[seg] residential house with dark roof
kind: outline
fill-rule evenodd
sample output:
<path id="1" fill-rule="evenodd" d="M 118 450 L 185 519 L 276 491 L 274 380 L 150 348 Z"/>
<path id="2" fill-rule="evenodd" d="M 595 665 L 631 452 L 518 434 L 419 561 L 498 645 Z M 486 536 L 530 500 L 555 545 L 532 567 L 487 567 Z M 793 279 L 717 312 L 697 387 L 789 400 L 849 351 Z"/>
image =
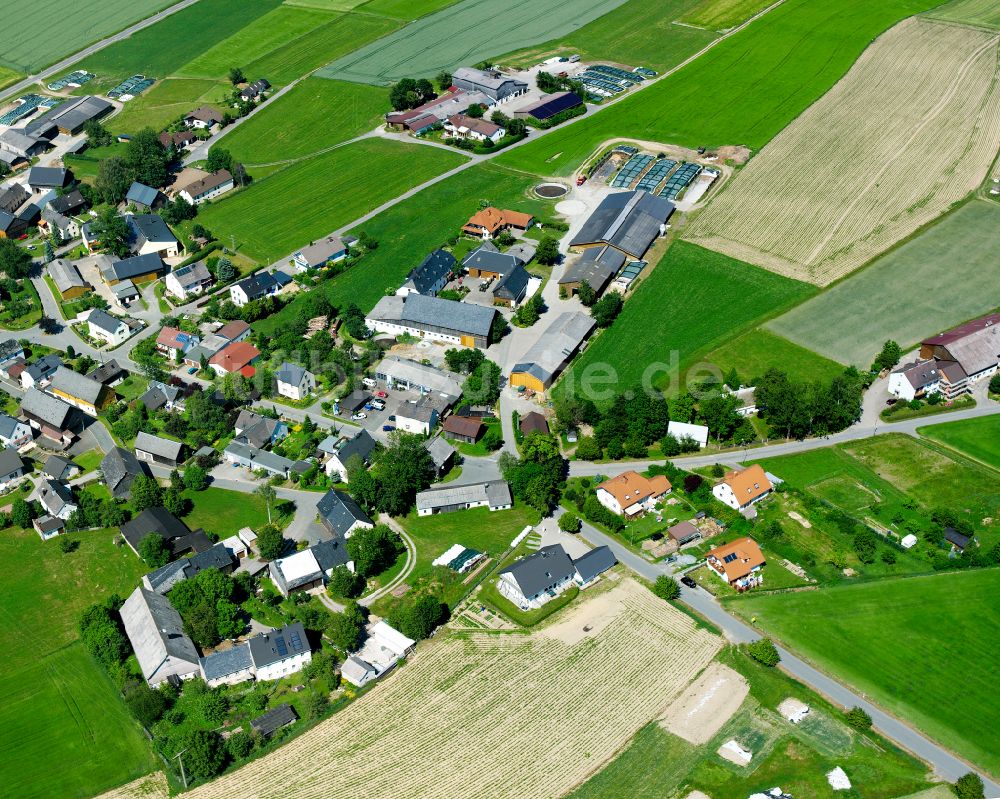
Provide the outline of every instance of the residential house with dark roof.
<path id="1" fill-rule="evenodd" d="M 470 276 L 485 279 L 500 279 L 508 275 L 518 267 L 524 267 L 524 262 L 514 255 L 499 252 L 492 243 L 487 242 L 473 250 L 463 259 L 462 266 L 468 272 Z"/>
<path id="2" fill-rule="evenodd" d="M 29 426 L 57 444 L 68 445 L 83 429 L 82 419 L 78 416 L 78 411 L 65 402 L 36 388 L 30 388 L 23 396 L 18 414 L 28 422 Z"/>
<path id="3" fill-rule="evenodd" d="M 359 458 L 366 466 L 370 465 L 370 459 L 378 444 L 367 430 L 361 428 L 349 438 L 345 438 L 339 446 L 333 451 L 325 465 L 326 474 L 345 483 L 349 483 L 347 465 L 354 458 Z"/>
<path id="4" fill-rule="evenodd" d="M 148 471 L 143 467 L 131 452 L 120 447 L 115 447 L 108 452 L 101 461 L 100 468 L 104 481 L 114 499 L 127 500 L 131 499 L 131 487 L 134 480 L 139 474 L 148 475 Z"/>
<path id="5" fill-rule="evenodd" d="M 122 368 L 116 359 L 111 360 L 97 367 L 87 374 L 87 377 L 110 387 L 116 386 L 120 383 L 128 376 L 128 372 Z"/>
<path id="6" fill-rule="evenodd" d="M 233 646 L 228 649 L 219 649 L 200 659 L 200 673 L 202 678 L 211 689 L 221 685 L 234 685 L 252 679 L 254 675 L 253 664 L 248 644 L 244 642 Z"/>
<path id="7" fill-rule="evenodd" d="M 41 473 L 52 480 L 61 481 L 69 480 L 78 474 L 80 469 L 74 462 L 60 456 L 52 455 L 47 458 Z"/>
<path id="8" fill-rule="evenodd" d="M 59 481 L 50 479 L 43 479 L 38 483 L 37 496 L 38 500 L 44 509 L 47 515 L 66 521 L 76 511 L 78 506 L 73 496 L 71 488 L 67 485 Z"/>
<path id="9" fill-rule="evenodd" d="M 172 295 L 183 301 L 193 296 L 199 296 L 214 283 L 214 279 L 205 262 L 200 261 L 193 264 L 180 267 L 167 274 L 165 281 L 166 290 Z"/>
<path id="10" fill-rule="evenodd" d="M 584 587 L 591 584 L 603 573 L 611 569 L 618 562 L 609 546 L 601 546 L 593 549 L 573 561 L 576 572 L 574 580 L 579 586 Z"/>
<path id="11" fill-rule="evenodd" d="M 240 91 L 240 98 L 245 102 L 250 102 L 259 103 L 264 97 L 264 93 L 271 88 L 271 84 L 263 77 L 245 85 Z"/>
<path id="12" fill-rule="evenodd" d="M 577 574 L 572 560 L 560 544 L 544 546 L 536 552 L 519 560 L 500 571 L 497 586 L 500 594 L 519 607 L 526 610 L 540 607 L 570 586 Z"/>
<path id="13" fill-rule="evenodd" d="M 143 585 L 149 590 L 162 594 L 168 593 L 177 583 L 191 579 L 205 569 L 214 568 L 225 574 L 232 573 L 234 566 L 232 555 L 223 543 L 216 543 L 208 549 L 194 554 L 189 557 L 182 557 L 143 576 Z"/>
<path id="14" fill-rule="evenodd" d="M 60 366 L 53 376 L 47 391 L 73 406 L 94 417 L 115 401 L 115 392 L 101 383 L 78 373 L 64 366 Z"/>
<path id="15" fill-rule="evenodd" d="M 184 443 L 153 435 L 144 431 L 139 431 L 135 440 L 135 453 L 138 460 L 173 468 L 184 461 L 183 455 Z"/>
<path id="16" fill-rule="evenodd" d="M 317 505 L 317 510 L 322 524 L 332 534 L 346 539 L 350 537 L 355 530 L 363 528 L 374 528 L 374 523 L 370 518 L 350 496 L 344 492 L 334 489 L 329 489 Z"/>
<path id="17" fill-rule="evenodd" d="M 0 192 L 0 211 L 13 215 L 23 205 L 30 199 L 31 194 L 22 184 L 14 182 Z"/>
<path id="18" fill-rule="evenodd" d="M 408 334 L 416 337 L 448 344 L 484 348 L 488 346 L 493 323 L 497 313 L 494 309 L 469 303 L 458 303 L 448 300 L 412 293 L 406 296 L 386 296 L 381 298 L 366 318 L 366 324 L 373 332 L 395 336 Z"/>
<path id="19" fill-rule="evenodd" d="M 430 455 L 434 465 L 436 476 L 443 476 L 451 467 L 456 451 L 442 436 L 434 436 L 436 437 L 424 441 L 423 445 Z"/>
<path id="20" fill-rule="evenodd" d="M 122 525 L 120 529 L 127 544 L 138 555 L 141 542 L 149 535 L 159 535 L 166 543 L 171 544 L 171 552 L 176 555 L 181 554 L 182 549 L 173 547 L 173 541 L 186 539 L 191 533 L 190 529 L 179 519 L 162 506 L 155 506 L 142 511 L 135 517 Z"/>
<path id="21" fill-rule="evenodd" d="M 54 353 L 50 353 L 29 364 L 20 376 L 20 381 L 23 388 L 46 387 L 56 372 L 62 365 L 61 358 Z"/>
<path id="22" fill-rule="evenodd" d="M 263 471 L 273 476 L 288 478 L 291 471 L 297 467 L 299 463 L 246 443 L 245 440 L 232 440 L 223 451 L 223 458 L 228 462 L 255 471 Z"/>
<path id="23" fill-rule="evenodd" d="M 175 132 L 163 132 L 158 135 L 162 146 L 166 149 L 172 147 L 177 151 L 185 150 L 192 144 L 196 143 L 198 140 L 197 136 L 190 130 Z"/>
<path id="24" fill-rule="evenodd" d="M 316 379 L 312 372 L 297 364 L 285 361 L 275 375 L 278 394 L 297 401 L 307 398 L 316 389 Z"/>
<path id="25" fill-rule="evenodd" d="M 23 477 L 29 470 L 22 458 L 14 449 L 4 449 L 0 451 L 0 488 L 6 488 L 12 483 Z"/>
<path id="26" fill-rule="evenodd" d="M 493 288 L 493 305 L 517 308 L 526 297 L 527 289 L 531 279 L 530 275 L 522 265 L 518 264 L 513 270 L 500 278 Z"/>
<path id="27" fill-rule="evenodd" d="M 32 441 L 33 437 L 30 426 L 25 422 L 10 416 L 5 413 L 0 413 L 0 442 L 6 449 L 15 450 Z"/>
<path id="28" fill-rule="evenodd" d="M 62 195 L 57 196 L 49 201 L 46 206 L 56 212 L 67 216 L 80 213 L 86 208 L 87 203 L 81 192 L 77 189 Z"/>
<path id="29" fill-rule="evenodd" d="M 67 242 L 80 236 L 80 224 L 73 218 L 63 214 L 54 209 L 51 203 L 45 206 L 41 213 L 41 220 L 38 225 L 42 232 L 50 236 L 54 236 L 61 242 Z"/>
<path id="30" fill-rule="evenodd" d="M 131 328 L 125 320 L 111 315 L 102 309 L 93 309 L 87 319 L 89 334 L 92 339 L 104 342 L 113 347 L 120 345 L 128 339 L 132 332 Z"/>
<path id="31" fill-rule="evenodd" d="M 209 106 L 201 106 L 185 115 L 183 121 L 188 128 L 195 129 L 209 130 L 221 124 L 223 120 L 223 116 L 221 112 Z"/>
<path id="32" fill-rule="evenodd" d="M 184 410 L 184 402 L 188 393 L 183 388 L 158 381 L 150 381 L 147 391 L 138 400 L 150 411 L 158 410 L 164 408 L 169 411 L 179 411 Z"/>
<path id="33" fill-rule="evenodd" d="M 249 302 L 277 294 L 281 289 L 281 285 L 270 272 L 258 272 L 234 284 L 229 287 L 231 301 L 238 307 L 243 307 Z"/>
<path id="34" fill-rule="evenodd" d="M 610 246 L 633 258 L 641 258 L 657 238 L 665 232 L 667 222 L 674 210 L 674 205 L 669 200 L 642 190 L 610 193 L 601 202 L 570 242 L 570 246 L 587 248 Z"/>
<path id="35" fill-rule="evenodd" d="M 163 196 L 159 190 L 136 181 L 134 181 L 129 188 L 126 194 L 125 201 L 126 206 L 134 206 L 141 211 L 150 212 L 163 205 Z"/>
<path id="36" fill-rule="evenodd" d="M 72 178 L 72 173 L 64 168 L 33 166 L 28 171 L 26 183 L 32 192 L 43 192 L 52 189 L 62 189 Z"/>
<path id="37" fill-rule="evenodd" d="M 151 254 L 164 258 L 176 257 L 179 253 L 181 248 L 180 243 L 161 216 L 154 214 L 127 214 L 125 218 L 129 229 L 129 244 L 132 252 L 136 255 L 142 256 Z"/>
<path id="38" fill-rule="evenodd" d="M 256 635 L 248 641 L 256 680 L 275 680 L 299 671 L 311 662 L 312 657 L 309 641 L 301 622 L 295 622 L 280 629 Z"/>
<path id="39" fill-rule="evenodd" d="M 165 597 L 140 585 L 122 605 L 120 614 L 125 631 L 134 651 L 144 678 L 152 688 L 171 678 L 188 679 L 200 673 L 199 655 L 193 641 L 185 634 L 183 623 L 179 614 Z"/>
<path id="40" fill-rule="evenodd" d="M 287 436 L 289 431 L 288 426 L 283 420 L 264 416 L 245 409 L 240 411 L 235 422 L 234 428 L 236 439 L 243 442 L 259 448 L 265 448 Z"/>
<path id="41" fill-rule="evenodd" d="M 424 258 L 422 262 L 409 273 L 404 283 L 395 293 L 400 296 L 415 293 L 434 297 L 443 289 L 456 267 L 457 262 L 452 254 L 442 249 L 436 249 Z"/>
<path id="42" fill-rule="evenodd" d="M 299 269 L 306 270 L 318 268 L 343 259 L 348 256 L 348 246 L 340 236 L 332 235 L 318 241 L 312 241 L 308 246 L 304 247 L 293 256 L 292 260 Z"/>
<path id="43" fill-rule="evenodd" d="M 949 547 L 952 553 L 964 553 L 970 546 L 978 544 L 978 542 L 974 535 L 963 533 L 950 526 L 944 529 L 943 537 L 945 546 Z"/>

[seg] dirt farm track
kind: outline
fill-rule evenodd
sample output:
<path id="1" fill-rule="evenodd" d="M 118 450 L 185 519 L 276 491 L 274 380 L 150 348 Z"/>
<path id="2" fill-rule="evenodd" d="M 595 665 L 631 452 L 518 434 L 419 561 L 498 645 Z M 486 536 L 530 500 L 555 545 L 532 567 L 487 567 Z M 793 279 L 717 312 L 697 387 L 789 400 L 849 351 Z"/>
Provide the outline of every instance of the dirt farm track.
<path id="1" fill-rule="evenodd" d="M 475 632 L 452 633 L 424 645 L 402 669 L 343 711 L 270 754 L 187 794 L 192 799 L 317 799 L 347 795 L 383 799 L 415 796 L 448 799 L 506 799 L 512 796 L 559 797 L 606 763 L 644 725 L 661 714 L 708 664 L 719 649 L 722 640 L 696 627 L 690 618 L 673 609 L 630 578 L 621 578 L 617 586 L 588 595 L 559 615 L 556 623 L 532 634 Z M 129 799 L 145 795 L 120 789 L 105 799 Z"/>
<path id="2" fill-rule="evenodd" d="M 1000 82 L 997 78 L 998 33 L 987 30 L 912 18 L 895 26 L 871 45 L 844 78 L 761 151 L 696 220 L 684 238 L 782 274 L 819 285 L 828 284 L 848 274 L 931 220 L 982 183 L 1000 145 Z"/>

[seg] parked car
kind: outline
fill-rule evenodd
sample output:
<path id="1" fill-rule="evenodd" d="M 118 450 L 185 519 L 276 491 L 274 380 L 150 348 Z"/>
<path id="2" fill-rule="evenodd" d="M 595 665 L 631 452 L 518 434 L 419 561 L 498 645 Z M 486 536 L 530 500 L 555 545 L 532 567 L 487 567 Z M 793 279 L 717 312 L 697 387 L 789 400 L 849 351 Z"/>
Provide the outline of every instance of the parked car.
<path id="1" fill-rule="evenodd" d="M 690 588 L 697 588 L 697 584 L 694 579 L 687 575 L 681 576 L 680 582 L 684 585 Z"/>
<path id="2" fill-rule="evenodd" d="M 375 396 L 378 398 L 384 399 L 388 397 L 388 396 L 387 392 L 383 391 L 379 391 L 375 392 Z"/>
<path id="3" fill-rule="evenodd" d="M 198 369 L 198 367 L 191 366 L 186 372 L 190 375 L 197 373 Z"/>
<path id="4" fill-rule="evenodd" d="M 375 410 L 381 411 L 385 409 L 386 405 L 384 401 L 376 399 L 372 401 L 371 405 L 372 405 Z"/>
<path id="5" fill-rule="evenodd" d="M 391 432 L 395 430 L 395 426 L 387 424 L 382 426 L 382 431 L 385 432 Z"/>
<path id="6" fill-rule="evenodd" d="M 364 410 L 369 411 L 373 410 L 374 408 L 373 403 L 369 402 L 364 405 Z"/>
<path id="7" fill-rule="evenodd" d="M 579 186 L 583 185 L 586 181 L 587 180 L 587 176 L 585 174 L 581 174 L 577 179 L 576 181 L 576 185 Z"/>
<path id="8" fill-rule="evenodd" d="M 370 388 L 373 388 L 377 386 L 377 381 L 372 378 L 367 377 L 362 379 L 363 385 Z"/>
<path id="9" fill-rule="evenodd" d="M 352 415 L 351 420 L 362 420 L 367 419 L 367 414 L 363 412 L 359 412 Z"/>

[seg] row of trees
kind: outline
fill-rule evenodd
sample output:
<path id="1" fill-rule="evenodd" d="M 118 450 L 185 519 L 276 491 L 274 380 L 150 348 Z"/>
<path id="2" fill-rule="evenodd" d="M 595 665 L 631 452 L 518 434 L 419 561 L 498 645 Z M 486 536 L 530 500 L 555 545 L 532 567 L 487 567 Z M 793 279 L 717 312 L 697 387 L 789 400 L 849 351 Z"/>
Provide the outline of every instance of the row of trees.
<path id="1" fill-rule="evenodd" d="M 860 418 L 864 381 L 856 368 L 850 367 L 827 383 L 818 381 L 810 383 L 791 380 L 785 372 L 772 368 L 756 381 L 755 397 L 759 416 L 767 421 L 772 431 L 787 438 L 802 439 L 809 435 L 824 435 L 845 429 Z"/>

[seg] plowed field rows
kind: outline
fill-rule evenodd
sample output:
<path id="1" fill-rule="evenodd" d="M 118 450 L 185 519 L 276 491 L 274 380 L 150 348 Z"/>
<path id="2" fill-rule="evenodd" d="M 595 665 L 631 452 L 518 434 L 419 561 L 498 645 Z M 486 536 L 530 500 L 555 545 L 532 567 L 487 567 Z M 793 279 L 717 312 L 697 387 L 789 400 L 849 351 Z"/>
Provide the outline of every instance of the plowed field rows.
<path id="1" fill-rule="evenodd" d="M 874 42 L 840 82 L 762 150 L 693 225 L 688 238 L 710 248 L 794 278 L 824 286 L 848 274 L 934 218 L 981 183 L 1000 146 L 1000 87 L 997 80 L 997 50 L 1000 37 L 996 33 L 913 18 L 902 22 Z"/>

